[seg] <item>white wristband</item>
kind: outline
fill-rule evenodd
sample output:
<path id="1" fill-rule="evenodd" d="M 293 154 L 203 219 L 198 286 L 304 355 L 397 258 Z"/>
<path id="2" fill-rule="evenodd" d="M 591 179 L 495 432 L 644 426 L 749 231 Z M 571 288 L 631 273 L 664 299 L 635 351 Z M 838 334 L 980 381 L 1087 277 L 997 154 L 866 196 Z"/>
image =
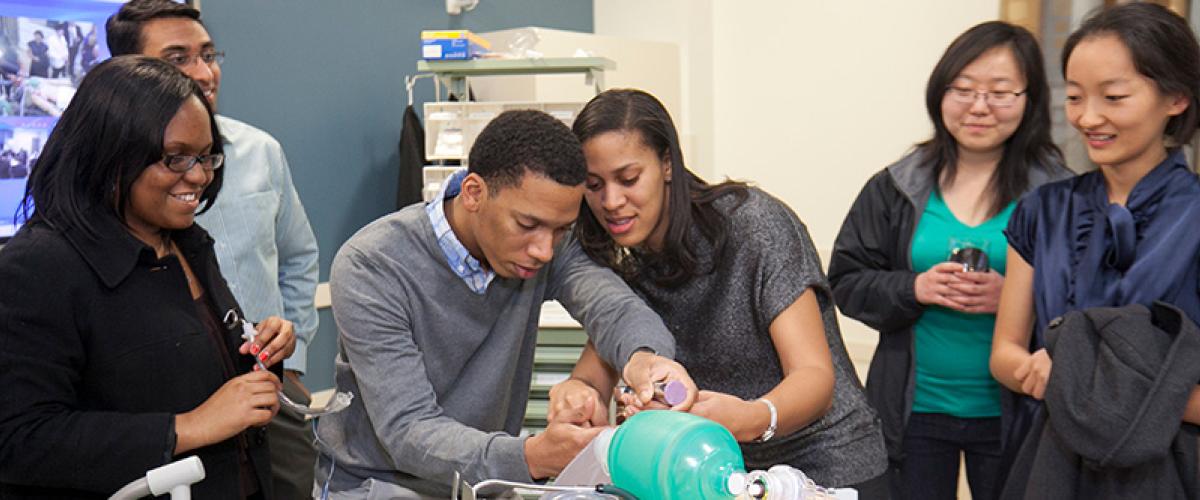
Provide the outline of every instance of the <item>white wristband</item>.
<path id="1" fill-rule="evenodd" d="M 764 403 L 768 407 L 770 414 L 770 420 L 769 425 L 762 435 L 755 440 L 755 442 L 765 442 L 774 437 L 777 427 L 777 418 L 778 420 L 777 410 L 774 404 L 769 400 L 765 398 L 761 398 L 756 401 Z"/>

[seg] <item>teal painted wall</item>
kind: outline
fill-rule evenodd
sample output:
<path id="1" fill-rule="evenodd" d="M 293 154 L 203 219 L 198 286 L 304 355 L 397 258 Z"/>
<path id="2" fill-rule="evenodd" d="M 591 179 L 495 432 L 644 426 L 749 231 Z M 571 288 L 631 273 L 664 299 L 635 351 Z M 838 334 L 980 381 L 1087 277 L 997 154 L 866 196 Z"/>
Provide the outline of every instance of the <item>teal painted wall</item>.
<path id="1" fill-rule="evenodd" d="M 203 19 L 219 48 L 226 51 L 219 103 L 220 112 L 268 131 L 284 145 L 296 184 L 317 237 L 321 253 L 321 281 L 327 280 L 330 262 L 340 245 L 360 227 L 394 209 L 401 118 L 406 102 L 403 76 L 415 74 L 422 29 L 468 29 L 479 32 L 526 26 L 536 26 L 586 32 L 593 32 L 592 0 L 481 0 L 477 8 L 458 16 L 447 15 L 443 0 L 201 0 Z M 323 309 L 317 340 L 310 346 L 306 384 L 314 390 L 332 387 L 333 358 L 336 351 L 336 330 L 331 312 Z M 417 85 L 416 104 L 433 99 L 432 83 L 425 79 Z"/>

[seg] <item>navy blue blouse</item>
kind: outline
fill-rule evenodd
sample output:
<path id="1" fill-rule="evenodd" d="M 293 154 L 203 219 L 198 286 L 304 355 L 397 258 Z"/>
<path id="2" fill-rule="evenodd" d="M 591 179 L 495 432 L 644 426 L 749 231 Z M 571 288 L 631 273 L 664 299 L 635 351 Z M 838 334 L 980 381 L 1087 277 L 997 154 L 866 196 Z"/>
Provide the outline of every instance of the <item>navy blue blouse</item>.
<path id="1" fill-rule="evenodd" d="M 1069 311 L 1097 307 L 1120 306 L 1136 303 L 1147 304 L 1160 300 L 1178 306 L 1195 322 L 1200 322 L 1200 178 L 1191 172 L 1181 151 L 1176 150 L 1137 183 L 1124 206 L 1109 203 L 1104 178 L 1100 171 L 1041 186 L 1024 197 L 1015 209 L 1005 233 L 1012 248 L 1034 268 L 1035 327 L 1031 351 L 1043 346 L 1043 330 L 1049 321 Z"/>

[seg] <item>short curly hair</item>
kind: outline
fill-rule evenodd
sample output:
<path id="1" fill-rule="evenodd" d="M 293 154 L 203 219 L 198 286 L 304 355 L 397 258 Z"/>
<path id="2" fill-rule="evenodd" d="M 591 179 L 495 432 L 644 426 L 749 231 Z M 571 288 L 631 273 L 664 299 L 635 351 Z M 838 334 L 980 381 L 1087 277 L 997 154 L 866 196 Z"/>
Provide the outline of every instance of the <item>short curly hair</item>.
<path id="1" fill-rule="evenodd" d="M 586 179 L 587 170 L 580 143 L 568 127 L 561 121 L 543 112 L 534 110 L 513 110 L 502 113 L 490 122 L 479 135 L 470 151 L 468 171 L 482 177 L 489 187 L 489 192 L 494 193 L 501 189 L 518 185 L 526 172 L 543 176 L 563 185 L 573 187 L 583 184 Z"/>

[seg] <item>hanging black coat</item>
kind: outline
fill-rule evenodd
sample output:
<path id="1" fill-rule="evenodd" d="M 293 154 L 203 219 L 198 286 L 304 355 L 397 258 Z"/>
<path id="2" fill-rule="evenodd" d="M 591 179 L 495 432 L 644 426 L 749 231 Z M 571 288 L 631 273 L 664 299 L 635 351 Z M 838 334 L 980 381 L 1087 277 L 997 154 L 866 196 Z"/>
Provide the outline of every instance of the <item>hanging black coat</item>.
<path id="1" fill-rule="evenodd" d="M 400 209 L 406 206 L 422 201 L 422 193 L 423 185 L 422 170 L 425 163 L 425 131 L 413 105 L 408 105 L 404 113 L 401 137 L 399 144 L 399 174 L 398 179 L 396 209 Z"/>

